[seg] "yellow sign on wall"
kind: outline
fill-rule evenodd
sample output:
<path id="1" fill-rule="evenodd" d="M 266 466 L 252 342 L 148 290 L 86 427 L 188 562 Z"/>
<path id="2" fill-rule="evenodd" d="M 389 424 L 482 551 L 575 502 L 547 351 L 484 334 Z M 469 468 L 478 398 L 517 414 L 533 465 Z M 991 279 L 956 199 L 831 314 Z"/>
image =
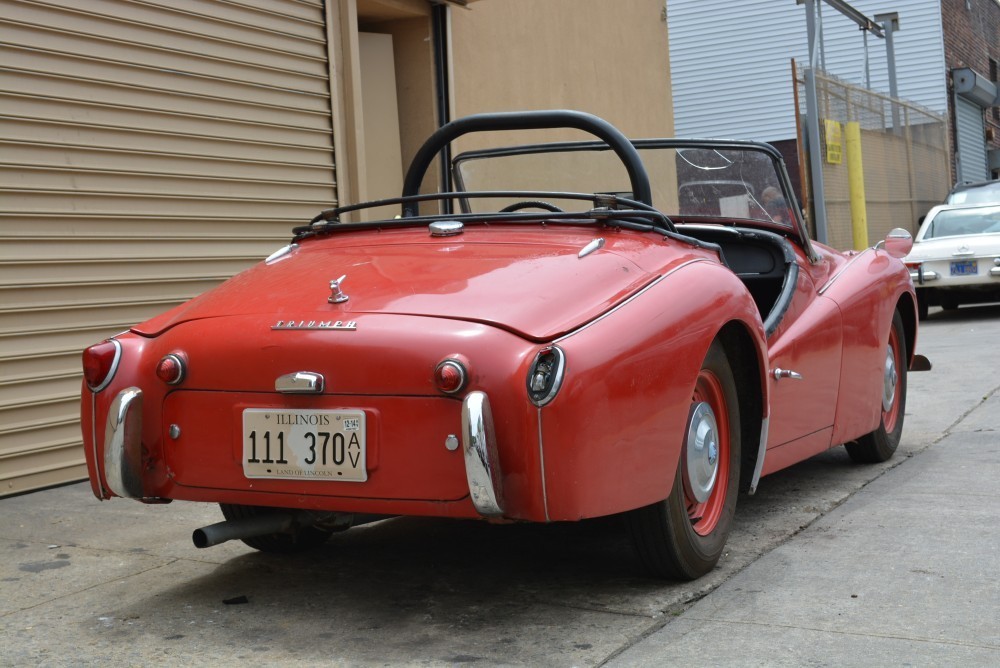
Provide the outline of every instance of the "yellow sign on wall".
<path id="1" fill-rule="evenodd" d="M 837 121 L 826 118 L 825 123 L 826 159 L 829 164 L 842 164 L 842 125 Z"/>

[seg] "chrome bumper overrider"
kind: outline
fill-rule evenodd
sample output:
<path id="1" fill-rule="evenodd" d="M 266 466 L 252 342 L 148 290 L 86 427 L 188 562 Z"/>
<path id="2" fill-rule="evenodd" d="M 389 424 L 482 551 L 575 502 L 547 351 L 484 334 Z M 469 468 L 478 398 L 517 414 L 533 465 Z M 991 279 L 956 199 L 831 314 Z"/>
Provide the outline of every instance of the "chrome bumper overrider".
<path id="1" fill-rule="evenodd" d="M 462 421 L 462 434 L 464 459 L 471 499 L 477 511 L 483 516 L 498 516 L 503 514 L 503 499 L 498 451 L 489 400 L 485 393 L 476 391 L 469 394 L 463 402 Z"/>
<path id="2" fill-rule="evenodd" d="M 143 498 L 141 442 L 142 410 L 143 403 L 142 392 L 138 387 L 130 387 L 118 393 L 110 407 L 105 431 L 104 448 L 104 475 L 108 486 L 115 495 L 126 498 Z"/>

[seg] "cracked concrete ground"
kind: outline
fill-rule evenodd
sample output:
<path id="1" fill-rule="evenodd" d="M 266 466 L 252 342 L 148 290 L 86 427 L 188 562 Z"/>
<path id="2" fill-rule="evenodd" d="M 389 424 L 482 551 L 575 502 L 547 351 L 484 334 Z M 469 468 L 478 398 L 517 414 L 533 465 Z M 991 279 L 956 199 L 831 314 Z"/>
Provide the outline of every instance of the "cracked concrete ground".
<path id="1" fill-rule="evenodd" d="M 547 526 L 486 524 L 422 519 L 396 519 L 350 530 L 313 553 L 289 557 L 265 556 L 235 542 L 200 551 L 191 546 L 190 530 L 222 519 L 216 507 L 186 503 L 150 507 L 123 500 L 98 503 L 84 483 L 0 500 L 0 665 L 18 666 L 295 664 L 300 665 L 708 665 L 995 665 L 1000 654 L 1000 590 L 993 572 L 998 565 L 1000 502 L 1000 379 L 1000 306 L 933 313 L 922 330 L 917 350 L 933 360 L 933 372 L 911 375 L 904 440 L 896 457 L 885 465 L 855 466 L 840 447 L 763 480 L 756 496 L 741 498 L 734 530 L 719 568 L 695 583 L 660 582 L 642 576 L 621 526 L 614 519 Z"/>

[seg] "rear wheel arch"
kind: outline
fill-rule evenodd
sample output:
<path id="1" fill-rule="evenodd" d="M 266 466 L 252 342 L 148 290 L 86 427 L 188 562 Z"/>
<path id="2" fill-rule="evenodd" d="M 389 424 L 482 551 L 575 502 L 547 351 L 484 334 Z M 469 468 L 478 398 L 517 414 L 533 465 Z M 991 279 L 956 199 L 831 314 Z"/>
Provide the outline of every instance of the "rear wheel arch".
<path id="1" fill-rule="evenodd" d="M 745 492 L 749 490 L 759 454 L 759 446 L 766 402 L 766 358 L 762 359 L 758 348 L 751 333 L 744 323 L 737 321 L 731 321 L 724 326 L 718 336 L 723 345 L 737 385 L 737 393 L 741 419 L 740 432 L 743 445 L 741 460 L 740 492 Z"/>
<path id="2" fill-rule="evenodd" d="M 917 305 L 909 292 L 904 292 L 900 297 L 895 308 L 899 313 L 903 324 L 907 368 L 912 361 L 915 348 L 917 329 Z"/>

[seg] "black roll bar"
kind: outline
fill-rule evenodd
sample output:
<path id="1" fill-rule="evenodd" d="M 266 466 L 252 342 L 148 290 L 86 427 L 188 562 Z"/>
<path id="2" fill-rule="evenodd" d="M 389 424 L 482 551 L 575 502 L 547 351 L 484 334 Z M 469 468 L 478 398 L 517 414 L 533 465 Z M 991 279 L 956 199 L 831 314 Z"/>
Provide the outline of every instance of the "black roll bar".
<path id="1" fill-rule="evenodd" d="M 569 110 L 543 110 L 541 111 L 505 112 L 472 115 L 454 120 L 442 126 L 429 137 L 414 156 L 404 180 L 402 197 L 417 195 L 425 174 L 432 161 L 450 142 L 463 135 L 475 132 L 563 128 L 578 129 L 589 133 L 604 141 L 620 158 L 629 176 L 634 199 L 652 207 L 652 194 L 648 176 L 637 151 L 630 141 L 616 128 L 606 121 L 592 114 Z M 402 205 L 403 218 L 419 215 L 419 203 L 412 201 Z"/>

